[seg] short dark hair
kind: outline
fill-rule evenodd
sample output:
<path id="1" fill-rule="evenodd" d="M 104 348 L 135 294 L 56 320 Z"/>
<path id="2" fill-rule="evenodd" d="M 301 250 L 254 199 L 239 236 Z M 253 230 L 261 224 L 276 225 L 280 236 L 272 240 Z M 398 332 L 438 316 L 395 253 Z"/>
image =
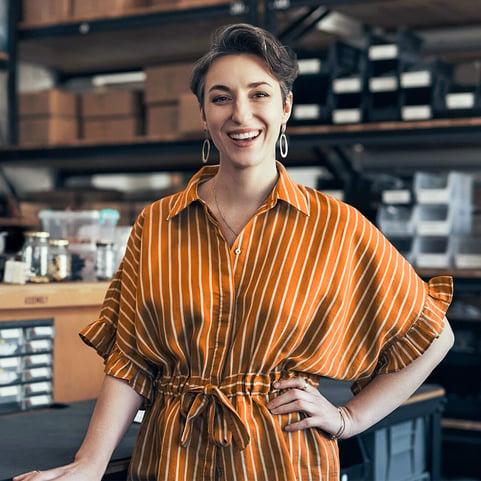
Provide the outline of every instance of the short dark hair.
<path id="1" fill-rule="evenodd" d="M 239 23 L 218 28 L 212 35 L 210 48 L 207 53 L 198 60 L 194 65 L 191 78 L 190 88 L 197 98 L 201 106 L 204 107 L 204 97 L 205 79 L 207 72 L 214 61 L 219 57 L 234 54 L 252 54 L 256 55 L 265 61 L 272 75 L 279 81 L 283 100 L 284 103 L 298 74 L 298 67 L 296 54 L 289 47 L 285 46 L 270 32 L 262 28 L 245 23 Z"/>

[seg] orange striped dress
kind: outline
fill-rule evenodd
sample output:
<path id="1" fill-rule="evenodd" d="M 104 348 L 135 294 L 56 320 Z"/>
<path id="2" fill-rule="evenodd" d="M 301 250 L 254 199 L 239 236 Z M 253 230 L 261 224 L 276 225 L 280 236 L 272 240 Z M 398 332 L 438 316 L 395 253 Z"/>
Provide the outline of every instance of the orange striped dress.
<path id="1" fill-rule="evenodd" d="M 106 373 L 125 380 L 146 399 L 146 411 L 128 473 L 131 481 L 333 481 L 339 479 L 338 445 L 316 428 L 288 434 L 282 427 L 300 415 L 272 415 L 265 405 L 274 395 L 272 382 L 301 373 L 316 386 L 320 376 L 352 381 L 354 390 L 360 389 L 375 373 L 399 370 L 424 352 L 443 327 L 443 319 L 452 295 L 452 279 L 438 276 L 426 284 L 374 227 L 355 209 L 318 191 L 295 184 L 279 163 L 279 182 L 231 247 L 224 239 L 218 222 L 198 194 L 197 185 L 216 174 L 217 166 L 206 166 L 194 175 L 184 191 L 162 199 L 145 208 L 136 221 L 123 260 L 107 292 L 99 318 L 80 332 L 83 339 L 105 357 Z"/>

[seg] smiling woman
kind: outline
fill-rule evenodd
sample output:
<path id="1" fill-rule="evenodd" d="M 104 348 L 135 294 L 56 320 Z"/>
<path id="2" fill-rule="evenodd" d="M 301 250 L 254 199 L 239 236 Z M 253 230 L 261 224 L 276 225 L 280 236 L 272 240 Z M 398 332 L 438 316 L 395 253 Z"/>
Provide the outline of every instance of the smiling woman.
<path id="1" fill-rule="evenodd" d="M 105 380 L 85 439 L 72 465 L 17 477 L 14 481 L 99 481 L 111 453 L 143 402 L 145 413 L 129 469 L 130 481 L 339 481 L 340 473 L 337 440 L 362 432 L 398 407 L 414 392 L 450 349 L 454 338 L 445 314 L 452 296 L 452 278 L 440 277 L 424 282 L 375 227 L 354 208 L 327 195 L 294 182 L 276 157 L 276 144 L 280 135 L 286 152 L 284 132 L 293 104 L 291 89 L 297 72 L 296 58 L 269 33 L 251 25 L 239 24 L 221 28 L 214 36 L 211 50 L 194 66 L 191 86 L 199 101 L 199 113 L 207 133 L 206 146 L 212 140 L 219 151 L 219 165 L 202 166 L 184 190 L 148 205 L 135 222 L 122 262 L 109 287 L 99 318 L 81 331 L 82 338 L 105 358 Z M 335 406 L 318 390 L 321 377 L 349 381 L 356 395 L 342 406 Z"/>

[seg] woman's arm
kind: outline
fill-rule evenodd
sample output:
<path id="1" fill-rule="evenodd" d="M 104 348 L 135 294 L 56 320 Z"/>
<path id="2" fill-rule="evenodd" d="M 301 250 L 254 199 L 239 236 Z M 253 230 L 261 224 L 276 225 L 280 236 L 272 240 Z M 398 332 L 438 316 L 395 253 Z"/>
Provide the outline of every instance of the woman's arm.
<path id="1" fill-rule="evenodd" d="M 344 411 L 347 415 L 345 432 L 343 437 L 349 437 L 357 434 L 367 429 L 390 413 L 404 402 L 413 394 L 445 356 L 454 343 L 454 335 L 446 318 L 443 330 L 439 337 L 435 339 L 425 353 L 413 361 L 409 365 L 397 372 L 378 375 L 358 394 L 345 404 Z"/>
<path id="2" fill-rule="evenodd" d="M 346 438 L 355 435 L 367 429 L 389 414 L 409 398 L 424 381 L 445 356 L 454 343 L 454 336 L 448 321 L 445 318 L 443 330 L 426 351 L 406 367 L 397 372 L 378 375 L 358 394 L 346 403 L 342 408 L 345 418 L 345 428 L 343 434 L 339 437 Z M 286 431 L 294 431 L 313 427 L 317 427 L 332 435 L 338 433 L 342 423 L 341 415 L 336 407 L 323 396 L 318 390 L 311 386 L 306 387 L 305 381 L 301 377 L 278 382 L 274 387 L 287 391 L 270 402 L 268 406 L 273 414 L 283 414 L 291 412 L 304 412 L 307 416 L 299 422 L 293 423 L 284 427 Z"/>
<path id="3" fill-rule="evenodd" d="M 51 480 L 74 481 L 96 481 L 101 480 L 114 450 L 131 424 L 138 410 L 142 404 L 143 398 L 124 381 L 110 376 L 106 375 L 99 394 L 90 422 L 88 430 L 83 442 L 76 455 L 73 463 L 46 471 L 27 473 L 14 477 L 12 481 L 42 481 Z"/>

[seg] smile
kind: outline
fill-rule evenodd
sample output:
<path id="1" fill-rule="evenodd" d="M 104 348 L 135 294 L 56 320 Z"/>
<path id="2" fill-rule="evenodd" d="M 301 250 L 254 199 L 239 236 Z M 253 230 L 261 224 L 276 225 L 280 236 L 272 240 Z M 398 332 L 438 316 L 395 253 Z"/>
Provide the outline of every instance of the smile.
<path id="1" fill-rule="evenodd" d="M 240 141 L 244 141 L 251 140 L 257 138 L 260 134 L 260 130 L 254 130 L 256 131 L 244 132 L 234 132 L 227 135 L 234 140 Z"/>

